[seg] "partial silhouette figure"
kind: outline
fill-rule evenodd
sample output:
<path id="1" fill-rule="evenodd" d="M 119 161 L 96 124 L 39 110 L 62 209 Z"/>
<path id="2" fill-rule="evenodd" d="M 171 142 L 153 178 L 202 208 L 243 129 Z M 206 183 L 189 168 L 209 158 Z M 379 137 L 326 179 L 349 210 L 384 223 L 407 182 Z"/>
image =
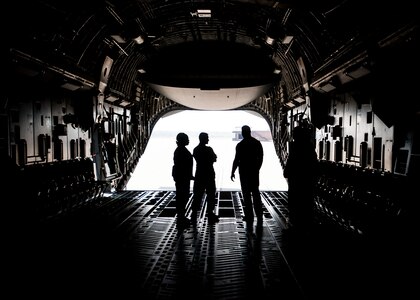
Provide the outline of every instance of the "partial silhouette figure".
<path id="1" fill-rule="evenodd" d="M 294 128 L 293 133 L 293 141 L 290 146 L 288 159 L 285 165 L 283 174 L 288 182 L 288 197 L 289 219 L 290 223 L 295 229 L 300 230 L 309 229 L 314 220 L 314 189 L 319 172 L 319 168 L 318 161 L 314 145 L 312 141 L 310 126 L 305 123 Z"/>
<path id="2" fill-rule="evenodd" d="M 7 190 L 11 190 L 15 193 L 15 187 L 17 192 L 19 192 L 19 188 L 20 182 L 18 181 L 19 173 L 19 168 L 15 161 L 8 155 L 5 150 L 1 150 L 0 153 L 0 163 L 2 167 L 3 173 L 4 175 L 0 183 L 0 185 L 3 189 L 2 188 L 3 191 Z"/>
<path id="3" fill-rule="evenodd" d="M 196 219 L 197 213 L 201 205 L 204 194 L 205 192 L 206 194 L 207 209 L 206 209 L 208 220 L 211 224 L 220 220 L 214 211 L 216 202 L 216 192 L 215 173 L 213 165 L 217 160 L 217 156 L 211 147 L 207 145 L 209 141 L 208 133 L 202 132 L 199 135 L 199 144 L 193 149 L 193 156 L 196 162 L 196 166 L 195 179 L 193 189 L 194 196 L 192 217 L 194 222 Z"/>
<path id="4" fill-rule="evenodd" d="M 117 169 L 117 148 L 116 143 L 112 140 L 114 140 L 114 138 L 111 134 L 107 133 L 104 138 L 104 142 L 105 150 L 104 156 L 108 165 L 109 169 L 109 173 L 108 175 L 116 174 L 118 170 Z"/>
<path id="5" fill-rule="evenodd" d="M 7 224 L 13 224 L 10 222 L 16 222 L 17 218 L 21 223 L 21 218 L 26 221 L 26 218 L 30 216 L 25 214 L 25 218 L 22 216 L 23 212 L 27 212 L 26 203 L 28 199 L 24 193 L 28 190 L 26 189 L 22 189 L 21 184 L 22 177 L 19 171 L 19 167 L 16 163 L 8 154 L 6 150 L 0 149 L 0 162 L 4 176 L 0 182 L 0 186 L 1 190 L 6 192 L 7 196 L 3 196 L 5 201 L 2 201 L 3 208 L 1 216 L 3 220 L 7 219 Z M 13 228 L 16 226 L 12 226 L 9 228 Z"/>
<path id="6" fill-rule="evenodd" d="M 258 223 L 262 223 L 263 217 L 263 212 L 260 192 L 259 187 L 259 172 L 263 162 L 263 148 L 261 142 L 255 138 L 251 136 L 251 129 L 248 125 L 244 125 L 241 129 L 243 138 L 236 146 L 236 151 L 234 160 L 232 165 L 231 180 L 234 181 L 235 177 L 235 172 L 238 167 L 239 171 L 240 181 L 245 207 L 245 213 L 244 220 L 248 223 L 253 223 L 254 217 L 254 210 L 257 217 Z"/>
<path id="7" fill-rule="evenodd" d="M 189 199 L 190 187 L 190 181 L 194 179 L 193 174 L 193 157 L 190 151 L 186 147 L 189 143 L 189 138 L 187 134 L 180 132 L 176 138 L 177 148 L 175 149 L 173 158 L 174 164 L 172 170 L 172 175 L 175 182 L 176 192 L 176 203 L 177 219 L 177 223 L 179 227 L 183 227 L 189 225 L 190 221 L 185 215 L 186 209 L 186 205 Z"/>

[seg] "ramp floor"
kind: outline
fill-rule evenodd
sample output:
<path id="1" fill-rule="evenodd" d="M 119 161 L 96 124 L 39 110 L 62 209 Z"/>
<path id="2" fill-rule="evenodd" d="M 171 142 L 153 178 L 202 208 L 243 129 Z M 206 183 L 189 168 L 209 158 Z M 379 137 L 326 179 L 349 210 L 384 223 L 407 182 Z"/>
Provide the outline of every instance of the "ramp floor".
<path id="1" fill-rule="evenodd" d="M 329 225 L 319 222 L 308 232 L 296 234 L 288 226 L 287 191 L 261 192 L 264 206 L 264 216 L 262 224 L 248 224 L 242 220 L 244 206 L 241 191 L 221 191 L 217 193 L 216 211 L 220 218 L 219 223 L 209 223 L 206 217 L 204 200 L 196 223 L 184 228 L 177 228 L 174 191 L 124 191 L 104 196 L 99 203 L 82 209 L 67 217 L 32 227 L 28 225 L 17 235 L 10 256 L 6 260 L 11 266 L 8 270 L 9 287 L 16 297 L 31 295 L 45 298 L 80 297 L 127 299 L 179 299 L 195 297 L 199 299 L 319 299 L 352 299 L 363 296 L 372 296 L 394 292 L 405 283 L 406 275 L 402 272 L 396 276 L 396 272 L 406 270 L 387 255 L 377 253 L 378 247 L 368 247 L 366 243 Z M 191 214 L 191 198 L 186 211 Z"/>

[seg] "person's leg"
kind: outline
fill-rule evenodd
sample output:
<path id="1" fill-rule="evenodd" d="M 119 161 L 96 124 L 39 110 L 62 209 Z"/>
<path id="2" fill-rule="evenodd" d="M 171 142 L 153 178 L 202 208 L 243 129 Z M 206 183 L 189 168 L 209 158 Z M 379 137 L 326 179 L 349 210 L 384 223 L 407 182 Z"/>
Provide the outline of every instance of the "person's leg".
<path id="1" fill-rule="evenodd" d="M 205 187 L 202 181 L 198 180 L 196 180 L 194 181 L 193 192 L 193 197 L 192 210 L 196 212 L 200 209 L 205 190 Z"/>
<path id="2" fill-rule="evenodd" d="M 252 221 L 254 217 L 252 201 L 251 193 L 246 186 L 243 186 L 242 188 L 242 192 L 244 203 L 244 212 L 245 214 L 244 219 L 247 221 Z"/>
<path id="3" fill-rule="evenodd" d="M 314 195 L 313 195 L 310 187 L 309 186 L 303 191 L 301 199 L 302 203 L 301 216 L 301 220 L 302 226 L 304 230 L 310 230 L 312 227 L 314 223 L 315 218 L 314 213 L 315 215 L 315 208 Z"/>
<path id="4" fill-rule="evenodd" d="M 244 212 L 245 214 L 244 219 L 247 221 L 253 221 L 254 217 L 254 213 L 253 209 L 251 187 L 252 189 L 252 181 L 251 174 L 240 174 L 241 187 L 244 203 Z"/>
<path id="5" fill-rule="evenodd" d="M 302 227 L 302 200 L 301 196 L 302 188 L 298 186 L 295 186 L 289 179 L 288 198 L 288 210 L 289 216 L 288 220 L 289 226 L 293 227 L 296 231 L 300 231 Z"/>
<path id="6" fill-rule="evenodd" d="M 185 214 L 185 207 L 183 204 L 185 195 L 183 195 L 183 185 L 179 181 L 175 183 L 176 191 L 176 209 L 177 215 L 178 217 Z"/>
<path id="7" fill-rule="evenodd" d="M 216 215 L 214 211 L 216 202 L 216 187 L 215 182 L 214 180 L 210 180 L 207 184 L 206 188 L 206 192 L 207 212 L 207 218 L 208 216 L 210 222 L 218 222 L 219 220 L 218 216 Z"/>
<path id="8" fill-rule="evenodd" d="M 253 209 L 257 217 L 259 222 L 262 222 L 263 213 L 263 209 L 262 205 L 261 196 L 259 188 L 259 173 L 257 172 L 252 174 L 252 176 L 249 176 L 249 187 L 252 194 L 252 199 Z"/>
<path id="9" fill-rule="evenodd" d="M 189 190 L 190 188 L 189 181 L 185 181 L 187 182 L 180 182 L 176 183 L 176 202 L 177 220 L 178 224 L 182 224 L 187 222 L 188 220 L 185 215 L 186 209 L 186 205 L 188 201 L 189 197 Z"/>
<path id="10" fill-rule="evenodd" d="M 260 191 L 259 190 L 258 188 L 254 188 L 252 192 L 253 204 L 254 210 L 257 217 L 258 221 L 262 221 L 263 215 L 263 209 Z"/>
<path id="11" fill-rule="evenodd" d="M 207 213 L 210 214 L 214 213 L 214 210 L 216 202 L 216 189 L 215 182 L 211 180 L 207 183 L 206 190 L 206 195 L 207 209 Z"/>
<path id="12" fill-rule="evenodd" d="M 246 223 L 246 227 L 247 233 L 252 233 L 253 231 L 254 215 L 252 201 L 252 196 L 251 192 L 247 186 L 243 186 L 242 188 L 242 192 L 244 203 L 244 214 L 243 219 Z"/>
<path id="13" fill-rule="evenodd" d="M 193 191 L 193 195 L 192 212 L 191 216 L 193 224 L 195 224 L 198 216 L 199 211 L 200 211 L 204 194 L 205 190 L 203 183 L 199 180 L 195 180 L 194 182 Z"/>

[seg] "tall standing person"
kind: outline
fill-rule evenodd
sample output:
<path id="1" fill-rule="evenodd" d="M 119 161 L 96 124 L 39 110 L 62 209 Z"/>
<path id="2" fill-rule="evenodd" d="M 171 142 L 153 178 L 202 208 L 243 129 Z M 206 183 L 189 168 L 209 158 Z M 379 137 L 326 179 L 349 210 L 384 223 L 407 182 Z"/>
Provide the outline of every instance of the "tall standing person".
<path id="1" fill-rule="evenodd" d="M 193 209 L 193 216 L 194 220 L 197 216 L 197 212 L 201 205 L 204 194 L 206 192 L 207 212 L 207 218 L 210 223 L 214 223 L 220 221 L 214 211 L 216 202 L 216 192 L 215 173 L 213 165 L 217 161 L 217 156 L 211 146 L 208 146 L 209 138 L 208 133 L 202 131 L 199 135 L 199 144 L 193 149 L 193 156 L 196 162 L 196 166 L 195 179 L 193 189 L 194 196 Z"/>
<path id="2" fill-rule="evenodd" d="M 244 125 L 241 129 L 243 139 L 237 144 L 235 149 L 236 151 L 231 172 L 231 180 L 234 181 L 235 177 L 235 172 L 238 167 L 239 171 L 240 182 L 245 206 L 245 214 L 244 219 L 247 223 L 252 224 L 254 219 L 254 210 L 257 217 L 258 224 L 262 224 L 263 216 L 263 211 L 261 197 L 259 187 L 259 172 L 263 162 L 263 148 L 261 142 L 251 135 L 251 129 L 248 125 Z"/>
<path id="3" fill-rule="evenodd" d="M 290 145 L 289 155 L 283 173 L 288 182 L 288 197 L 289 223 L 299 232 L 310 230 L 315 220 L 315 188 L 318 178 L 320 170 L 317 155 L 313 141 L 311 127 L 304 123 L 294 128 L 293 133 L 293 140 Z"/>
<path id="4" fill-rule="evenodd" d="M 193 157 L 190 151 L 186 147 L 189 143 L 189 138 L 187 134 L 181 132 L 177 134 L 176 140 L 177 146 L 174 152 L 173 158 L 174 164 L 172 170 L 172 175 L 175 182 L 176 192 L 176 201 L 177 221 L 178 227 L 184 227 L 190 225 L 190 220 L 185 216 L 186 210 L 186 205 L 189 199 L 190 189 L 190 181 L 194 179 L 193 174 Z"/>

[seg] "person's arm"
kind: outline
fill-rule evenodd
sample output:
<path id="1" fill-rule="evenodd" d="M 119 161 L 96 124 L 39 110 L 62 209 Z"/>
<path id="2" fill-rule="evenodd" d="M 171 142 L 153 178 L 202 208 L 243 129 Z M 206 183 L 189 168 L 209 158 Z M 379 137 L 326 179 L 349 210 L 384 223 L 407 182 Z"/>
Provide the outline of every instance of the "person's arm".
<path id="1" fill-rule="evenodd" d="M 175 150 L 174 152 L 173 159 L 172 176 L 174 181 L 177 181 L 178 176 L 177 169 L 178 160 L 177 151 Z"/>
<path id="2" fill-rule="evenodd" d="M 235 157 L 233 161 L 231 173 L 231 180 L 234 181 L 235 177 L 235 172 L 239 164 L 238 156 L 236 152 Z"/>
<path id="3" fill-rule="evenodd" d="M 261 168 L 263 161 L 263 155 L 264 157 L 263 148 L 261 142 L 259 142 L 258 157 L 258 169 L 262 169 Z"/>
<path id="4" fill-rule="evenodd" d="M 195 178 L 193 172 L 193 170 L 194 158 L 192 154 L 188 152 L 188 167 L 190 175 L 190 180 L 194 180 Z"/>
<path id="5" fill-rule="evenodd" d="M 210 147 L 213 159 L 213 162 L 216 162 L 217 160 L 217 156 L 214 151 L 213 148 Z"/>

